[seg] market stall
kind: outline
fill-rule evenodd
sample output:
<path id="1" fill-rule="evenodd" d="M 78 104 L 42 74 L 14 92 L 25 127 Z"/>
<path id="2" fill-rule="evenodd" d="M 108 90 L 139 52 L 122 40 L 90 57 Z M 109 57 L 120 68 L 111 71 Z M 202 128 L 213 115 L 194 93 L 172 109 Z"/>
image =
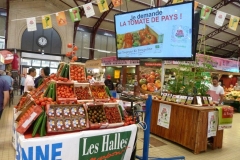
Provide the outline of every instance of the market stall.
<path id="1" fill-rule="evenodd" d="M 151 133 L 169 140 L 181 145 L 191 150 L 196 154 L 197 154 L 203 151 L 207 151 L 208 140 L 208 130 L 209 132 L 208 125 L 209 125 L 208 118 L 209 113 L 215 111 L 215 107 L 199 107 L 193 106 L 158 100 L 153 100 L 152 106 Z M 214 136 L 214 140 L 212 143 L 212 148 L 214 149 L 218 148 L 222 148 L 223 140 L 223 130 L 216 130 L 216 136 Z M 166 108 L 164 109 L 161 108 Z"/>
<path id="2" fill-rule="evenodd" d="M 43 79 L 39 83 L 37 89 L 27 92 L 21 97 L 19 102 L 14 108 L 13 140 L 13 144 L 17 151 L 17 158 L 28 159 L 57 159 L 77 159 L 81 157 L 85 159 L 92 159 L 96 158 L 109 159 L 115 159 L 119 157 L 130 159 L 135 141 L 137 128 L 135 118 L 125 112 L 124 108 L 118 100 L 112 97 L 107 87 L 101 82 L 90 83 L 87 79 L 86 67 L 83 63 L 71 62 L 70 63 L 60 62 L 58 68 L 57 73 Z M 71 154 L 69 154 L 69 148 L 71 148 Z"/>

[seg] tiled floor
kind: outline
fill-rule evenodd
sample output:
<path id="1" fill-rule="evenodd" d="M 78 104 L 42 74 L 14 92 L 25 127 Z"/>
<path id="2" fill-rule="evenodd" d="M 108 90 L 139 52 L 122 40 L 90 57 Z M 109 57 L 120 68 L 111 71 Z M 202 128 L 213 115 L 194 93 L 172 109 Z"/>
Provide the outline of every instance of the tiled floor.
<path id="1" fill-rule="evenodd" d="M 213 159 L 222 160 L 240 160 L 240 114 L 235 112 L 233 122 L 233 128 L 225 130 L 224 133 L 223 148 L 214 150 L 208 149 L 208 151 L 195 155 L 190 151 L 178 145 L 152 135 L 150 136 L 153 137 L 150 142 L 149 153 L 149 157 L 167 158 L 177 156 L 184 156 L 188 160 L 215 160 Z M 5 109 L 1 120 L 0 121 L 0 160 L 15 160 L 15 152 L 13 148 L 11 143 L 12 129 L 12 107 Z M 137 155 L 142 156 L 143 140 L 143 131 L 140 130 L 138 134 L 137 149 Z M 14 103 L 17 104 L 17 97 L 15 97 Z M 157 138 L 160 142 L 154 142 Z"/>

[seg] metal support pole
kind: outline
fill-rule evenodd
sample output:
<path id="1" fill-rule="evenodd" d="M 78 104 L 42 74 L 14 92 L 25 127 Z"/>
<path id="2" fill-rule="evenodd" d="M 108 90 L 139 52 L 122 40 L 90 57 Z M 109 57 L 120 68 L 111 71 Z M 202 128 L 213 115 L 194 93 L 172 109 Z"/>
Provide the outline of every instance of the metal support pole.
<path id="1" fill-rule="evenodd" d="M 149 151 L 149 147 L 150 131 L 151 115 L 152 100 L 152 96 L 150 95 L 148 95 L 148 99 L 146 101 L 146 108 L 145 117 L 145 121 L 147 128 L 148 129 L 144 130 L 144 135 L 143 150 L 143 160 L 148 160 Z"/>

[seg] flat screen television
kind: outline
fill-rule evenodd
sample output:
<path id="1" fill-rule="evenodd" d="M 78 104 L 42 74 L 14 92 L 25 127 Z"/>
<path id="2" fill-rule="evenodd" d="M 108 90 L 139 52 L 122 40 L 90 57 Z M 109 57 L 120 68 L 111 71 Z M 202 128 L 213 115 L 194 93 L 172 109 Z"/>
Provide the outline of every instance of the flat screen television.
<path id="1" fill-rule="evenodd" d="M 151 8 L 124 13 L 114 15 L 115 26 L 116 42 L 116 53 L 118 59 L 151 59 L 174 60 L 195 60 L 195 54 L 196 47 L 194 33 L 194 1 L 166 6 Z"/>

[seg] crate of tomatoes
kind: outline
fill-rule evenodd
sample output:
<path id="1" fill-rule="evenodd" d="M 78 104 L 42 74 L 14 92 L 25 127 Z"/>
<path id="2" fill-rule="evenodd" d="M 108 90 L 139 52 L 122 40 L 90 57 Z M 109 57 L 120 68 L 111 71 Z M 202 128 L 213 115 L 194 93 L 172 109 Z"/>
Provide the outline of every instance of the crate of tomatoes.
<path id="1" fill-rule="evenodd" d="M 36 118 L 43 112 L 43 110 L 40 106 L 36 105 L 30 105 L 28 106 L 22 110 L 21 114 L 20 114 L 16 120 L 17 122 L 17 127 L 16 131 L 22 134 L 24 134 L 31 125 Z"/>
<path id="2" fill-rule="evenodd" d="M 109 123 L 108 128 L 119 127 L 124 125 L 124 122 L 123 122 L 121 114 L 118 106 L 120 105 L 117 103 L 104 103 L 103 106 L 104 111 L 106 116 L 106 118 L 108 122 Z"/>
<path id="3" fill-rule="evenodd" d="M 74 83 L 74 92 L 77 97 L 78 102 L 85 101 L 85 100 L 92 101 L 93 101 L 93 100 L 90 88 L 89 83 Z"/>
<path id="4" fill-rule="evenodd" d="M 109 101 L 109 97 L 105 89 L 105 84 L 103 83 L 95 83 L 97 82 L 90 84 L 90 89 L 93 97 L 96 102 L 107 102 Z"/>
<path id="5" fill-rule="evenodd" d="M 74 83 L 70 82 L 57 82 L 56 85 L 56 99 L 58 104 L 70 104 L 77 103 L 77 98 L 75 94 L 74 93 Z"/>
<path id="6" fill-rule="evenodd" d="M 87 83 L 88 81 L 86 80 L 86 76 L 84 64 L 80 63 L 70 63 L 69 66 L 69 76 L 70 80 L 77 82 L 83 83 Z"/>
<path id="7" fill-rule="evenodd" d="M 25 97 L 21 97 L 19 104 L 16 106 L 15 107 L 17 111 L 21 111 L 22 110 L 30 105 L 34 105 L 35 104 L 34 100 L 30 94 L 26 94 L 28 95 Z"/>
<path id="8" fill-rule="evenodd" d="M 108 121 L 105 114 L 104 110 L 103 105 L 102 103 L 96 103 L 94 104 L 90 103 L 85 104 L 87 105 L 87 112 L 88 116 L 89 124 L 90 129 L 98 129 L 107 128 L 108 126 Z"/>

